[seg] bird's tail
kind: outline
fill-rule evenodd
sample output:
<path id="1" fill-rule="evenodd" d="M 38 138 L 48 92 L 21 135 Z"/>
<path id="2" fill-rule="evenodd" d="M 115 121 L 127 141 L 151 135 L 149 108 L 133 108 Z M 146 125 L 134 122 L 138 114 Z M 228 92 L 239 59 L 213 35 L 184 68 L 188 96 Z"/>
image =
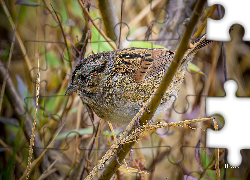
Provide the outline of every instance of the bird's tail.
<path id="1" fill-rule="evenodd" d="M 197 51 L 204 47 L 213 41 L 209 40 L 206 40 L 206 34 L 204 34 L 204 35 L 198 38 L 193 42 L 192 41 L 191 48 L 185 53 L 182 63 L 184 63 L 186 59 L 188 59 L 189 56 L 192 56 L 197 53 Z"/>

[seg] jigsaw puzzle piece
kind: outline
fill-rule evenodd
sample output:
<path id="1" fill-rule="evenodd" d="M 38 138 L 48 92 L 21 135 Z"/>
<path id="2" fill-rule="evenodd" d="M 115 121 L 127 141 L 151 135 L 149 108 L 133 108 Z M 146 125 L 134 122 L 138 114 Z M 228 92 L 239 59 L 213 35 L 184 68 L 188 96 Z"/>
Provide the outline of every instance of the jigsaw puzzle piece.
<path id="1" fill-rule="evenodd" d="M 210 178 L 214 177 L 215 171 L 212 171 L 213 174 L 207 172 L 207 165 L 208 167 L 211 160 L 212 162 L 212 154 L 209 150 L 210 157 L 207 155 L 208 153 L 206 148 L 191 146 L 185 146 L 179 147 L 179 143 L 192 142 L 187 139 L 191 137 L 184 136 L 187 141 L 180 140 L 174 137 L 175 141 L 173 145 L 171 142 L 171 136 L 176 137 L 177 131 L 176 131 L 161 143 L 168 142 L 169 147 L 166 152 L 159 151 L 163 148 L 160 145 L 157 152 L 156 157 L 165 157 L 161 160 L 157 158 L 155 158 L 155 167 L 154 174 L 158 174 L 160 170 L 160 172 L 164 172 L 166 173 L 161 173 L 162 176 L 154 176 L 158 179 L 163 179 L 163 174 L 165 178 L 176 179 L 186 179 L 189 175 L 191 179 L 191 173 L 195 172 L 198 174 L 193 177 L 195 178 L 206 177 L 208 173 Z M 169 159 L 166 162 L 165 159 Z M 210 166 L 212 166 L 211 163 Z"/>
<path id="2" fill-rule="evenodd" d="M 132 17 L 130 22 L 123 21 L 122 36 L 128 32 L 129 32 L 126 39 L 125 46 L 126 48 L 131 41 L 153 41 L 157 44 L 172 50 L 176 50 L 180 41 L 182 35 L 185 29 L 192 11 L 191 9 L 195 6 L 194 2 L 188 2 L 190 3 L 182 2 L 169 2 L 163 7 L 158 8 L 162 1 L 152 1 L 142 10 L 140 14 L 135 17 Z M 143 21 L 148 21 L 145 26 L 138 28 L 134 31 L 134 25 L 135 27 L 140 19 L 143 25 Z M 141 6 L 143 3 L 138 4 L 135 0 L 128 3 L 134 3 L 134 7 Z M 145 14 L 144 11 L 149 12 L 151 13 Z M 134 16 L 131 12 L 129 16 Z M 160 28 L 160 32 L 156 31 Z M 186 8 L 180 8 L 184 6 Z M 158 37 L 156 36 L 158 33 Z"/>
<path id="3" fill-rule="evenodd" d="M 155 44 L 152 46 L 156 46 L 153 48 L 166 48 L 175 51 L 177 48 L 181 39 L 180 33 L 181 34 L 184 29 L 185 31 L 186 25 L 185 27 L 186 22 L 183 22 L 179 23 L 173 33 L 163 34 L 162 33 L 166 32 L 159 27 L 165 26 L 163 24 L 156 21 L 152 21 L 148 26 L 144 28 L 145 30 L 143 31 L 143 27 L 139 28 L 135 31 L 133 32 L 131 28 L 126 24 L 126 28 L 125 26 L 124 29 L 128 29 L 129 34 L 127 36 L 126 41 L 124 41 L 124 46 L 135 47 L 133 43 L 137 41 L 141 43 L 140 44 L 138 43 L 137 47 L 144 47 L 144 44 L 150 43 Z M 161 29 L 160 33 L 153 29 Z M 166 11 L 164 10 L 160 9 L 162 10 L 160 11 Z M 158 33 L 158 37 L 156 36 Z"/>
<path id="4" fill-rule="evenodd" d="M 200 141 L 199 141 L 196 146 L 183 146 L 180 148 L 182 155 L 183 153 L 182 161 L 180 161 L 178 165 L 182 167 L 184 175 L 184 179 L 187 178 L 196 179 L 205 178 L 210 179 L 216 177 L 215 164 L 215 162 L 214 149 L 209 149 L 205 147 L 200 147 Z M 219 162 L 220 170 L 221 171 L 225 170 L 224 169 L 224 160 L 222 157 Z"/>
<path id="5" fill-rule="evenodd" d="M 246 114 L 248 111 L 248 106 L 249 102 L 248 98 L 236 98 L 235 94 L 238 88 L 237 83 L 233 80 L 229 80 L 224 84 L 224 88 L 226 93 L 226 97 L 221 98 L 221 97 L 215 98 L 217 97 L 206 97 L 206 112 L 208 116 L 212 115 L 217 113 L 222 114 L 226 121 L 224 126 L 221 131 L 215 132 L 209 129 L 207 131 L 207 146 L 210 147 L 223 148 L 227 148 L 229 152 L 228 153 L 228 161 L 231 166 L 239 166 L 243 158 L 240 155 L 240 149 L 250 149 L 250 145 L 247 145 L 242 138 L 247 137 L 250 135 L 248 130 L 249 122 L 247 119 L 248 115 Z M 236 122 L 237 118 L 240 122 Z"/>
<path id="6" fill-rule="evenodd" d="M 168 134 L 162 135 L 156 135 L 155 133 L 151 133 L 150 136 L 146 135 L 141 141 L 142 146 L 135 145 L 133 149 L 133 151 L 134 157 L 137 162 L 138 163 L 142 163 L 141 167 L 144 167 L 140 170 L 148 172 L 153 179 L 164 179 L 168 177 L 171 173 L 171 171 L 170 167 L 173 165 L 169 163 L 167 159 L 167 155 L 168 155 L 171 149 L 171 147 L 166 144 L 162 138 L 163 138 L 169 135 Z M 136 167 L 136 164 L 132 161 L 129 165 L 132 167 Z M 142 158 L 139 157 L 140 153 Z"/>
<path id="7" fill-rule="evenodd" d="M 166 20 L 162 26 L 161 31 L 158 38 L 159 41 L 155 43 L 163 46 L 173 51 L 177 49 L 184 31 L 185 31 L 187 23 L 189 22 L 189 19 L 191 15 L 192 10 L 195 6 L 196 2 L 192 1 L 187 2 L 187 1 L 180 2 L 174 1 L 169 1 L 166 6 L 166 11 L 168 12 Z"/>
<path id="8" fill-rule="evenodd" d="M 164 1 L 151 1 L 148 3 L 145 1 L 134 1 L 130 0 L 123 4 L 123 15 L 124 17 L 125 12 L 128 16 L 130 21 L 127 21 L 123 19 L 128 19 L 123 17 L 122 21 L 122 28 L 121 33 L 123 36 L 127 34 L 125 43 L 125 47 L 127 47 L 130 42 L 135 40 L 142 41 L 148 41 L 148 40 L 152 41 L 158 39 L 156 36 L 158 34 L 158 30 L 162 25 L 167 14 L 166 10 L 162 7 L 159 5 Z M 125 8 L 128 6 L 129 7 L 131 6 L 135 8 L 135 9 L 139 11 L 139 14 L 135 11 L 129 11 L 129 14 L 128 12 L 129 8 Z M 121 12 L 118 12 L 119 16 Z"/>
<path id="9" fill-rule="evenodd" d="M 205 102 L 206 95 L 190 95 L 186 92 L 180 91 L 180 95 L 176 100 L 173 105 L 173 110 L 178 114 L 185 114 L 186 112 L 186 116 L 190 117 L 188 119 L 197 117 L 199 113 L 198 114 L 201 104 L 197 103 L 200 102 Z M 191 94 L 196 92 L 191 91 L 193 90 L 191 89 L 188 90 L 192 93 L 189 93 Z M 188 88 L 187 86 L 186 88 Z"/>
<path id="10" fill-rule="evenodd" d="M 243 38 L 243 41 L 250 41 L 250 25 L 247 18 L 243 18 L 249 15 L 250 15 L 249 8 L 248 10 L 249 1 L 245 0 L 239 0 L 236 4 L 234 0 L 208 0 L 208 6 L 211 6 L 215 4 L 219 4 L 223 6 L 225 10 L 225 13 L 223 18 L 219 20 L 214 20 L 210 18 L 207 19 L 207 39 L 211 40 L 222 41 L 232 41 L 230 40 L 229 31 L 231 26 L 235 24 L 239 24 L 243 26 L 245 30 L 245 34 Z"/>
<path id="11" fill-rule="evenodd" d="M 177 48 L 176 44 L 178 44 L 178 39 L 180 42 L 181 36 L 186 28 L 186 24 L 188 23 L 188 19 L 189 19 L 191 15 L 192 9 L 195 5 L 194 2 L 184 2 L 186 1 L 181 2 L 177 2 L 171 1 L 173 2 L 168 2 L 166 5 L 166 12 L 167 12 L 164 23 L 162 26 L 161 31 L 158 38 L 163 40 L 164 41 L 159 42 L 160 44 L 169 48 L 168 46 L 174 46 L 174 48 Z"/>
<path id="12" fill-rule="evenodd" d="M 168 155 L 169 162 L 173 164 L 173 166 L 177 167 L 181 167 L 184 178 L 194 178 L 192 179 L 206 178 L 210 179 L 218 176 L 216 175 L 215 162 L 215 149 L 209 149 L 205 147 L 200 147 L 199 143 L 195 146 L 182 146 L 178 151 L 178 148 L 173 148 L 176 146 L 170 146 L 171 149 Z M 228 179 L 231 177 L 237 178 L 248 179 L 249 173 L 249 150 L 247 151 L 241 152 L 244 158 L 243 163 L 239 167 L 235 167 L 231 166 L 227 163 L 227 153 L 226 149 L 219 149 L 219 160 L 220 178 Z M 190 139 L 189 135 L 186 135 L 185 138 L 187 141 L 189 137 Z M 171 176 L 171 179 L 179 179 Z"/>

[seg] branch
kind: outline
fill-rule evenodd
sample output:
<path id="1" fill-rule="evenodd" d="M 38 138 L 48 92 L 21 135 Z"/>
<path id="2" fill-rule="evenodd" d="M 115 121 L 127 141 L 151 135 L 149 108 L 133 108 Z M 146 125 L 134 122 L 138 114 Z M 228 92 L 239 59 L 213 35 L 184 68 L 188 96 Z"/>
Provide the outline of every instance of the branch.
<path id="1" fill-rule="evenodd" d="M 188 47 L 189 39 L 191 36 L 195 26 L 198 21 L 199 17 L 200 13 L 201 14 L 206 1 L 202 0 L 199 0 L 196 5 L 189 22 L 185 31 L 179 47 L 178 48 L 173 60 L 170 65 L 169 70 L 165 73 L 161 82 L 161 83 L 156 91 L 155 96 L 154 94 L 151 101 L 150 101 L 146 111 L 144 111 L 140 119 L 140 125 L 142 126 L 147 123 L 146 122 L 152 118 L 163 96 L 170 84 L 185 53 Z M 114 172 L 116 172 L 125 157 L 133 145 L 134 145 L 135 141 L 132 142 L 124 144 L 122 148 L 117 150 L 117 157 L 113 156 L 110 162 L 101 175 L 99 179 L 110 179 L 112 176 Z"/>
<path id="2" fill-rule="evenodd" d="M 113 0 L 104 0 L 106 1 L 101 0 L 97 0 L 98 7 L 102 18 L 105 29 L 105 31 L 107 35 L 110 39 L 115 40 L 118 47 L 122 48 L 122 43 L 119 43 L 119 38 L 118 38 L 120 33 L 119 26 L 121 26 L 122 25 L 118 25 L 119 21 Z"/>

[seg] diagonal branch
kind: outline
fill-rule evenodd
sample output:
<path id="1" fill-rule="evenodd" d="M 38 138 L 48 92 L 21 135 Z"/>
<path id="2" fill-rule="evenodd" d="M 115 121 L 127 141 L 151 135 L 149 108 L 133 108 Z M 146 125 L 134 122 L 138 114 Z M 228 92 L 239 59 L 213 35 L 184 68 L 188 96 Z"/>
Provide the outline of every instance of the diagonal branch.
<path id="1" fill-rule="evenodd" d="M 51 3 L 50 4 L 51 6 L 54 11 L 55 14 L 58 21 L 58 23 L 62 32 L 65 44 L 67 50 L 68 56 L 70 67 L 71 69 L 72 67 L 71 59 L 69 49 L 66 39 L 66 37 L 64 31 L 62 27 L 62 25 L 57 14 L 57 13 Z"/>
<path id="2" fill-rule="evenodd" d="M 143 113 L 140 119 L 140 125 L 142 126 L 147 123 L 146 122 L 152 118 L 163 96 L 171 82 L 184 55 L 188 47 L 189 39 L 191 36 L 195 26 L 198 21 L 199 17 L 203 10 L 204 4 L 205 6 L 206 1 L 202 0 L 199 0 L 196 5 L 189 22 L 185 31 L 182 39 L 180 45 L 177 50 L 173 60 L 170 65 L 169 69 L 164 75 L 161 83 L 156 91 L 155 95 L 153 96 L 151 101 L 149 103 L 147 108 L 148 110 L 143 112 Z M 117 150 L 117 158 L 113 156 L 109 164 L 105 169 L 101 175 L 99 179 L 110 179 L 112 176 L 114 172 L 116 172 L 124 158 L 125 158 L 127 154 L 133 145 L 134 145 L 135 141 L 132 142 L 124 144 L 121 150 Z"/>

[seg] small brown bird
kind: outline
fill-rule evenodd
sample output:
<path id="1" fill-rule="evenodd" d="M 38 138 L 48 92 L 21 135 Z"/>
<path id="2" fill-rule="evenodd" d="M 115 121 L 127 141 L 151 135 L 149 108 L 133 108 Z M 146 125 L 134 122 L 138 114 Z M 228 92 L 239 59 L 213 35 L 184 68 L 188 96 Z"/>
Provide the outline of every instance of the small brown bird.
<path id="1" fill-rule="evenodd" d="M 148 99 L 158 87 L 164 74 L 168 69 L 170 64 L 173 59 L 175 52 L 165 49 L 155 48 L 157 49 L 137 48 L 128 48 L 124 49 L 99 53 L 91 55 L 81 60 L 72 73 L 71 82 L 65 94 L 69 95 L 75 92 L 82 98 L 85 103 L 89 105 L 96 114 L 101 118 L 112 123 L 122 124 L 129 123 Z M 169 87 L 164 95 L 160 105 L 157 109 L 153 118 L 171 106 L 173 102 L 178 96 L 179 90 L 183 81 L 187 66 L 188 66 L 196 52 L 201 48 L 207 45 L 210 41 L 206 40 L 204 35 L 192 44 L 192 48 L 187 51 Z"/>

